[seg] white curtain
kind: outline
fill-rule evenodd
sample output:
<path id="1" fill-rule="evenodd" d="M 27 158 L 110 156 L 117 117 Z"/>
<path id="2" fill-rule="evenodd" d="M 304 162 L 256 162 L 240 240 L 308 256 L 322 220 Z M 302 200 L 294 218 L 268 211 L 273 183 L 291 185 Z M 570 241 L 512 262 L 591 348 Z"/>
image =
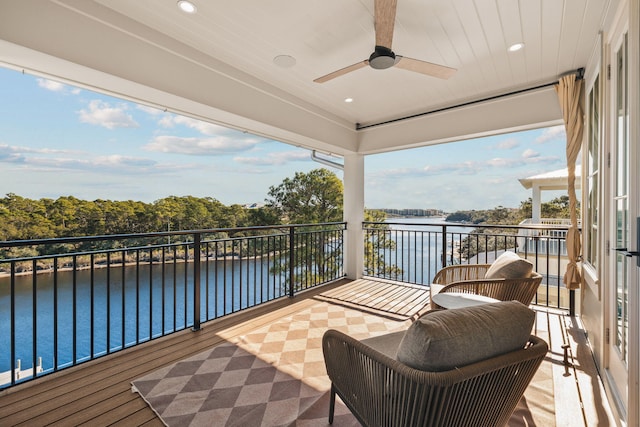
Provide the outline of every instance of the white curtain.
<path id="1" fill-rule="evenodd" d="M 575 74 L 571 74 L 561 78 L 555 86 L 563 115 L 567 142 L 566 151 L 568 174 L 568 189 L 570 216 L 571 224 L 567 234 L 566 240 L 569 262 L 563 279 L 567 289 L 579 289 L 581 282 L 581 276 L 577 264 L 581 257 L 581 237 L 577 223 L 577 204 L 575 188 L 575 165 L 582 143 L 584 122 L 583 105 L 584 100 L 583 93 L 583 79 L 577 79 Z"/>

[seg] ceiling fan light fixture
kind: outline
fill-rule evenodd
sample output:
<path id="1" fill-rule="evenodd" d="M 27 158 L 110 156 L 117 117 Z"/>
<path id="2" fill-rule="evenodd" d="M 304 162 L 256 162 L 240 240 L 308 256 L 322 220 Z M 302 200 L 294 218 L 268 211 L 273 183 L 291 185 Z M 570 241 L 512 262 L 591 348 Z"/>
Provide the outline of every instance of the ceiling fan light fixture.
<path id="1" fill-rule="evenodd" d="M 386 69 L 391 67 L 395 65 L 396 59 L 394 52 L 387 48 L 383 46 L 376 46 L 374 51 L 371 55 L 369 59 L 369 64 L 372 68 L 377 69 Z"/>
<path id="2" fill-rule="evenodd" d="M 197 10 L 195 4 L 189 1 L 183 0 L 181 0 L 177 2 L 178 7 L 183 11 L 183 12 L 191 14 L 195 13 Z"/>

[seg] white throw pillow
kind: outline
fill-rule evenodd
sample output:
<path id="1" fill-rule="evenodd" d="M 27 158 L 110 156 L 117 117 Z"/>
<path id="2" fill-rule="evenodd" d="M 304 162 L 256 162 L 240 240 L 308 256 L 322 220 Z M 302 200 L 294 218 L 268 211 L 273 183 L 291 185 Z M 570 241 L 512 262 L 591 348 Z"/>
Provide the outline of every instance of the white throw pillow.
<path id="1" fill-rule="evenodd" d="M 533 264 L 529 261 L 520 257 L 515 253 L 510 251 L 506 251 L 495 260 L 485 274 L 485 278 L 490 279 L 497 279 L 501 278 L 506 279 L 530 278 L 533 271 Z"/>

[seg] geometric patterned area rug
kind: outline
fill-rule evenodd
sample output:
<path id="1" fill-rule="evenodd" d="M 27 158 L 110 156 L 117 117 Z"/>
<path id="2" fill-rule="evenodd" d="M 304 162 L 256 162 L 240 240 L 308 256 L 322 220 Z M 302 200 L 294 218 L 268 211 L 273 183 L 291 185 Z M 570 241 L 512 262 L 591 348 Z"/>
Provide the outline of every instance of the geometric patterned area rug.
<path id="1" fill-rule="evenodd" d="M 328 328 L 336 329 L 360 339 L 408 328 L 412 320 L 401 321 L 329 302 L 317 301 L 314 305 L 240 337 L 222 336 L 226 342 L 189 358 L 160 369 L 132 382 L 132 390 L 139 393 L 167 426 L 289 426 L 312 427 L 328 425 L 328 414 L 330 382 L 326 374 L 321 345 L 322 336 Z M 544 361 L 508 424 L 510 426 L 555 426 L 553 406 L 553 381 L 550 377 L 550 363 Z M 337 398 L 333 427 L 360 425 L 347 408 Z"/>
<path id="2" fill-rule="evenodd" d="M 321 345 L 322 336 L 328 328 L 340 330 L 359 339 L 408 328 L 410 320 L 399 321 L 326 302 L 318 301 L 315 305 L 240 337 L 229 337 L 228 341 L 202 353 L 160 369 L 134 381 L 133 386 L 167 426 L 326 426 L 328 421 L 328 402 L 330 382 L 326 374 Z M 337 402 L 334 426 L 355 426 L 359 425 L 347 408 Z"/>

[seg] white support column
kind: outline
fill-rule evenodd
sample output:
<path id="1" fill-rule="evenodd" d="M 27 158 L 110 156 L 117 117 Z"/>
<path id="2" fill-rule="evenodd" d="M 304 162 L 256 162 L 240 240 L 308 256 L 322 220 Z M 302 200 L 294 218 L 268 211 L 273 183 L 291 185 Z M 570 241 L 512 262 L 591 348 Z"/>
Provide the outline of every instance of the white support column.
<path id="1" fill-rule="evenodd" d="M 344 202 L 343 217 L 347 224 L 347 228 L 345 242 L 345 272 L 347 277 L 351 279 L 357 279 L 362 277 L 364 268 L 364 235 L 362 227 L 362 223 L 364 220 L 364 156 L 361 154 L 350 154 L 344 156 Z"/>
<path id="2" fill-rule="evenodd" d="M 541 190 L 539 185 L 534 183 L 532 187 L 532 224 L 539 224 L 541 220 Z"/>

